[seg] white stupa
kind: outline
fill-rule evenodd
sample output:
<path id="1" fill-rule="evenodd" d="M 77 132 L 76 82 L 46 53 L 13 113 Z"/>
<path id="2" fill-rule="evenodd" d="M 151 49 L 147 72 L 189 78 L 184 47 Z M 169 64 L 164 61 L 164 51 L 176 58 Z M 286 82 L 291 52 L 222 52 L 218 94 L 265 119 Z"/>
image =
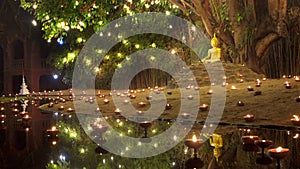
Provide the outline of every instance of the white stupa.
<path id="1" fill-rule="evenodd" d="M 22 84 L 20 87 L 21 87 L 19 95 L 26 95 L 30 94 L 28 88 L 27 90 L 27 86 L 25 82 L 24 74 L 23 73 Z"/>

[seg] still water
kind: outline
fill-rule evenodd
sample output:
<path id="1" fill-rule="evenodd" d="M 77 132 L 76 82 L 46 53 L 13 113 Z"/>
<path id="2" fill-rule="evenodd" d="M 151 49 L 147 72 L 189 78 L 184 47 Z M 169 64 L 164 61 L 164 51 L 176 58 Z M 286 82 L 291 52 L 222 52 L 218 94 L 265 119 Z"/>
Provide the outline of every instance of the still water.
<path id="1" fill-rule="evenodd" d="M 126 158 L 109 153 L 99 146 L 92 140 L 99 139 L 104 142 L 109 141 L 105 139 L 110 133 L 104 130 L 100 137 L 89 138 L 79 124 L 75 114 L 74 113 L 62 114 L 58 112 L 41 112 L 38 106 L 42 103 L 47 103 L 44 98 L 26 101 L 14 101 L 0 104 L 1 109 L 0 148 L 0 168 L 7 169 L 31 169 L 54 168 L 85 168 L 115 169 L 119 168 L 130 169 L 136 168 L 145 169 L 181 169 L 188 168 L 187 162 L 194 158 L 194 150 L 186 146 L 183 141 L 172 149 L 162 154 L 153 157 L 143 158 Z M 219 169 L 270 169 L 274 168 L 291 169 L 296 169 L 300 168 L 299 130 L 297 127 L 267 126 L 251 126 L 226 124 L 222 124 L 217 128 L 216 133 L 220 134 L 222 139 L 222 144 L 218 150 L 214 150 L 213 144 L 208 139 L 196 152 L 196 156 L 204 163 L 202 168 Z M 127 136 L 140 138 L 145 137 L 145 131 L 147 131 L 146 137 L 150 137 L 161 133 L 172 125 L 172 119 L 159 119 L 154 121 L 146 128 L 118 116 L 111 116 L 99 119 L 107 121 L 113 126 L 115 130 Z M 285 157 L 282 156 L 280 160 L 276 160 L 269 152 L 272 148 L 276 152 L 278 147 L 283 147 L 280 151 L 289 150 Z M 263 151 L 256 140 L 265 140 L 261 142 L 270 142 Z M 204 126 L 200 123 L 198 123 L 193 126 L 193 131 L 197 131 Z M 124 153 L 132 151 L 134 149 L 124 144 Z M 160 143 L 153 142 L 152 149 L 160 149 Z M 95 128 L 91 124 L 90 131 L 91 133 Z M 57 127 L 52 131 L 52 125 Z M 217 156 L 218 160 L 213 156 Z"/>

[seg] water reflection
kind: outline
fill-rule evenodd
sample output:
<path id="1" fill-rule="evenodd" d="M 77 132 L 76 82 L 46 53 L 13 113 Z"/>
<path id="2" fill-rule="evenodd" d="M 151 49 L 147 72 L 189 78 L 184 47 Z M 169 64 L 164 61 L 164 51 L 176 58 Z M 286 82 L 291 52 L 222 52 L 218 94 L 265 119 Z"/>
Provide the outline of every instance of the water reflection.
<path id="1" fill-rule="evenodd" d="M 278 128 L 274 129 L 266 128 L 253 128 L 242 127 L 224 125 L 218 127 L 214 136 L 201 136 L 211 138 L 202 145 L 196 150 L 189 148 L 182 142 L 172 149 L 160 155 L 143 159 L 137 159 L 125 158 L 106 152 L 104 144 L 112 142 L 109 136 L 110 132 L 105 126 L 101 126 L 101 120 L 105 120 L 117 130 L 121 134 L 138 138 L 148 138 L 161 133 L 172 124 L 172 120 L 162 119 L 156 120 L 149 124 L 145 122 L 141 124 L 126 120 L 120 116 L 115 115 L 104 118 L 87 118 L 90 122 L 88 127 L 94 138 L 89 138 L 79 124 L 76 118 L 72 113 L 64 114 L 53 112 L 41 113 L 37 106 L 38 101 L 21 102 L 14 102 L 0 105 L 6 110 L 0 113 L 6 116 L 1 123 L 0 134 L 0 164 L 1 168 L 21 169 L 30 168 L 36 169 L 45 168 L 46 164 L 50 168 L 56 165 L 64 165 L 70 168 L 109 168 L 113 169 L 118 168 L 141 168 L 146 169 L 150 168 L 183 169 L 192 166 L 197 166 L 198 162 L 193 161 L 195 153 L 200 160 L 203 161 L 203 168 L 238 169 L 264 169 L 277 168 L 277 161 L 268 154 L 269 150 L 280 146 L 289 149 L 288 156 L 280 160 L 280 165 L 282 169 L 295 169 L 300 168 L 299 141 L 299 135 L 300 131 L 296 128 Z M 151 145 L 148 150 L 157 149 L 163 146 L 163 142 L 153 142 L 150 138 L 148 141 Z M 123 153 L 135 153 L 134 149 L 139 146 L 131 147 L 123 142 Z M 204 126 L 198 122 L 193 128 L 193 132 L 198 130 Z M 30 118 L 30 120 L 23 119 L 27 114 Z M 95 140 L 100 140 L 100 144 L 95 144 Z M 56 125 L 56 130 L 51 127 Z M 176 140 L 176 134 L 172 139 Z"/>

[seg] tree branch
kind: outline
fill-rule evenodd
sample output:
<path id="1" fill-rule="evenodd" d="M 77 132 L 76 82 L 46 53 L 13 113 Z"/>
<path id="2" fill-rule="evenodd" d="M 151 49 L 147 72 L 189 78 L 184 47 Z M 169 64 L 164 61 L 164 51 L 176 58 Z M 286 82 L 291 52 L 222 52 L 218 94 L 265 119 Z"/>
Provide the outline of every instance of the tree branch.
<path id="1" fill-rule="evenodd" d="M 263 38 L 259 40 L 256 44 L 255 50 L 256 52 L 257 57 L 259 57 L 262 61 L 262 59 L 264 56 L 266 51 L 271 44 L 280 38 L 280 36 L 276 33 L 270 33 Z"/>

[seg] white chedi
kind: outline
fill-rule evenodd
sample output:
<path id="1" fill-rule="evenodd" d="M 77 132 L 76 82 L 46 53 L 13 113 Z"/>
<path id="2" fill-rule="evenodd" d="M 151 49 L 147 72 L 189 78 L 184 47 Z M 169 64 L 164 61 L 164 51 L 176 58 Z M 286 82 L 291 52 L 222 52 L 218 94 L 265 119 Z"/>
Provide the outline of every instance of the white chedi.
<path id="1" fill-rule="evenodd" d="M 20 86 L 21 88 L 19 94 L 20 95 L 26 95 L 30 94 L 28 88 L 27 90 L 27 85 L 26 85 L 24 76 L 23 75 L 22 81 L 22 85 Z"/>

